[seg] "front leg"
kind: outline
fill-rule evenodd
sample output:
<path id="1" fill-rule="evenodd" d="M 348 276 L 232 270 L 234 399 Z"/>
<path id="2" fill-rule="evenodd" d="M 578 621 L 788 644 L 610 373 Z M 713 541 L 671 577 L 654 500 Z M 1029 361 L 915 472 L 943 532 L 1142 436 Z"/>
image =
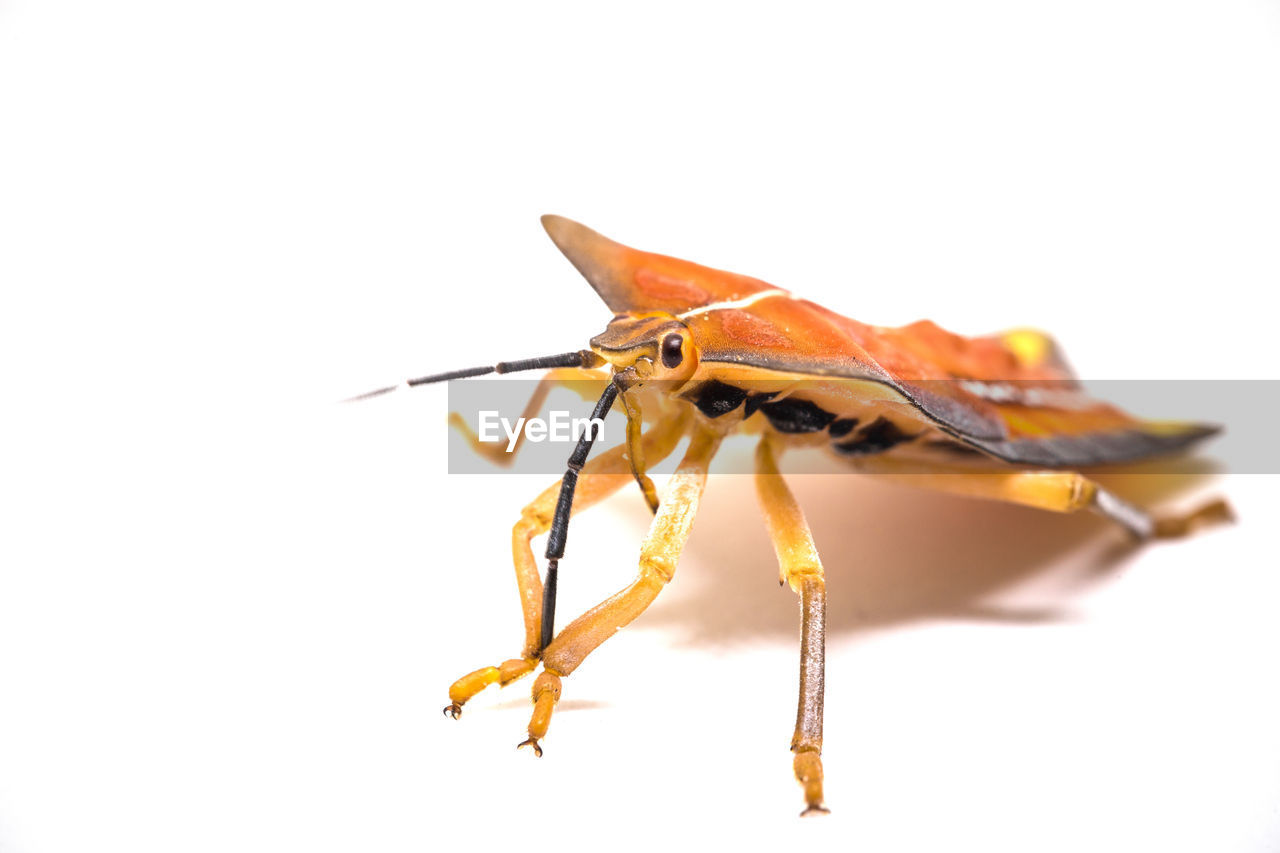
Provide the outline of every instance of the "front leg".
<path id="1" fill-rule="evenodd" d="M 520 745 L 529 745 L 541 756 L 539 741 L 547 732 L 553 708 L 560 696 L 561 678 L 570 674 L 588 654 L 643 612 L 655 599 L 672 577 L 696 515 L 706 480 L 709 464 L 720 443 L 721 436 L 704 428 L 697 428 L 685 456 L 670 481 L 641 549 L 638 577 L 631 585 L 580 616 L 561 631 L 542 653 L 544 671 L 535 682 L 533 690 L 534 710 L 528 729 L 529 738 Z"/>
<path id="2" fill-rule="evenodd" d="M 504 686 L 532 672 L 540 656 L 541 613 L 543 585 L 531 545 L 532 539 L 550 529 L 561 485 L 557 482 L 549 487 L 524 509 L 512 532 L 512 552 L 525 626 L 525 642 L 521 657 L 507 661 L 501 665 L 481 668 L 458 679 L 449 689 L 450 704 L 444 708 L 444 713 L 456 719 L 460 716 L 463 705 L 486 687 L 495 683 Z M 580 476 L 573 506 L 574 514 L 606 498 L 632 481 L 632 467 L 626 456 L 624 445 L 611 449 L 586 464 Z M 657 422 L 641 440 L 648 457 L 656 461 L 666 458 L 674 449 L 685 429 L 686 420 L 683 413 L 673 415 Z"/>
<path id="3" fill-rule="evenodd" d="M 821 759 L 823 719 L 825 644 L 825 580 L 824 571 L 806 519 L 778 469 L 772 440 L 767 434 L 758 445 L 756 457 L 756 481 L 759 500 L 780 566 L 781 577 L 802 599 L 800 684 L 796 726 L 791 744 L 794 772 L 804 791 L 806 803 L 805 815 L 828 812 L 823 803 L 823 771 Z"/>

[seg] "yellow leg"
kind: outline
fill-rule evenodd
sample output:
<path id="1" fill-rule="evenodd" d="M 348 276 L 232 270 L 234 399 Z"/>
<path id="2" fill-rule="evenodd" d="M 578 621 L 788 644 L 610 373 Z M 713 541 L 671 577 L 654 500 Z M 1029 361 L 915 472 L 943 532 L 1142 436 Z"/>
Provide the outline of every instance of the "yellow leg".
<path id="1" fill-rule="evenodd" d="M 633 476 L 640 487 L 652 512 L 657 513 L 659 502 L 654 485 L 645 472 L 646 463 L 641 440 L 642 416 L 639 404 L 624 391 L 619 398 L 627 417 L 626 440 L 627 452 Z"/>
<path id="2" fill-rule="evenodd" d="M 781 579 L 800 595 L 802 604 L 800 685 L 796 724 L 791 746 L 794 755 L 794 772 L 803 789 L 806 803 L 805 815 L 828 812 L 823 803 L 823 770 L 821 761 L 825 647 L 825 575 L 809 527 L 802 511 L 778 470 L 773 443 L 767 435 L 758 446 L 756 457 L 756 483 L 759 500 L 779 563 Z"/>
<path id="3" fill-rule="evenodd" d="M 552 388 L 559 384 L 579 383 L 595 379 L 608 379 L 607 374 L 578 368 L 557 368 L 548 371 L 543 375 L 520 416 L 526 420 L 538 415 Z M 511 465 L 524 442 L 525 434 L 523 430 L 518 434 L 510 453 L 505 442 L 483 442 L 458 412 L 450 412 L 448 423 L 466 438 L 473 451 L 496 465 L 506 467 Z"/>
<path id="4" fill-rule="evenodd" d="M 1077 472 L 1052 470 L 990 470 L 961 465 L 877 457 L 868 457 L 857 461 L 858 470 L 883 476 L 898 482 L 948 493 L 991 499 L 1065 513 L 1088 509 L 1121 525 L 1139 540 L 1183 536 L 1199 525 L 1231 520 L 1231 510 L 1223 499 L 1215 499 L 1189 512 L 1166 517 L 1157 517 L 1104 489 L 1096 482 Z"/>
<path id="5" fill-rule="evenodd" d="M 554 706 L 560 695 L 561 678 L 573 672 L 587 655 L 622 627 L 630 623 L 648 607 L 673 576 L 680 554 L 689 535 L 705 484 L 709 464 L 721 440 L 719 435 L 700 427 L 694 432 L 686 455 L 673 475 L 641 549 L 638 577 L 630 586 L 583 614 L 563 629 L 543 652 L 542 659 L 545 670 L 535 682 L 533 693 L 535 708 L 528 730 L 529 738 L 520 746 L 529 745 L 540 755 L 539 741 L 546 733 Z"/>
<path id="6" fill-rule="evenodd" d="M 524 509 L 512 532 L 512 552 L 525 626 L 525 643 L 521 658 L 509 660 L 499 666 L 484 667 L 458 679 L 449 689 L 450 703 L 443 711 L 457 720 L 466 701 L 491 684 L 505 685 L 533 671 L 537 664 L 541 625 L 542 582 L 531 544 L 533 538 L 549 531 L 561 487 L 558 482 L 549 487 Z M 625 446 L 618 446 L 587 462 L 579 479 L 572 512 L 576 514 L 614 493 L 632 480 L 631 467 L 625 456 Z M 660 461 L 672 452 L 685 430 L 686 419 L 681 413 L 657 422 L 643 438 L 642 443 L 649 457 Z"/>

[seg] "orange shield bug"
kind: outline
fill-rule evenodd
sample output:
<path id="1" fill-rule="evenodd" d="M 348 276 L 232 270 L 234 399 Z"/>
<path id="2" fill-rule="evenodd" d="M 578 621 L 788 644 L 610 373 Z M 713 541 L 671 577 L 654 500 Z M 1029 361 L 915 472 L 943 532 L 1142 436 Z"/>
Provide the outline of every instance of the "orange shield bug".
<path id="1" fill-rule="evenodd" d="M 409 387 L 487 374 L 549 369 L 528 410 L 537 410 L 549 384 L 603 373 L 607 381 L 591 417 L 599 420 L 618 404 L 627 419 L 626 442 L 589 460 L 595 437 L 589 429 L 579 438 L 562 477 L 525 508 L 514 529 L 514 550 L 526 641 L 519 657 L 463 675 L 451 686 L 445 714 L 458 719 L 466 702 L 490 684 L 506 685 L 543 667 L 532 688 L 533 710 L 525 742 L 538 756 L 565 678 L 608 637 L 643 613 L 672 577 L 698 508 L 712 459 L 725 436 L 738 430 L 758 433 L 754 482 L 782 578 L 801 598 L 800 693 L 793 742 L 795 776 L 803 788 L 806 814 L 825 811 L 821 762 L 826 594 L 823 567 L 807 522 L 778 468 L 778 456 L 790 447 L 822 447 L 840 464 L 928 488 L 1063 512 L 1093 511 L 1118 524 L 1139 540 L 1182 535 L 1199 524 L 1229 518 L 1229 507 L 1219 499 L 1178 517 L 1156 517 L 1116 496 L 1078 470 L 1179 452 L 1218 430 L 1203 424 L 1146 421 L 1087 395 L 1049 337 L 1030 330 L 967 339 L 925 321 L 894 329 L 861 324 L 760 280 L 626 247 L 566 218 L 548 215 L 541 220 L 551 238 L 616 316 L 586 350 L 425 376 L 405 383 Z M 634 479 L 655 514 L 642 548 L 638 576 L 628 588 L 555 630 L 556 583 L 572 514 L 605 498 Z M 687 438 L 687 451 L 660 497 L 645 472 Z M 547 533 L 545 580 L 538 568 L 531 542 Z M 376 396 L 402 386 L 391 386 L 353 399 Z M 646 432 L 642 409 L 652 421 Z"/>

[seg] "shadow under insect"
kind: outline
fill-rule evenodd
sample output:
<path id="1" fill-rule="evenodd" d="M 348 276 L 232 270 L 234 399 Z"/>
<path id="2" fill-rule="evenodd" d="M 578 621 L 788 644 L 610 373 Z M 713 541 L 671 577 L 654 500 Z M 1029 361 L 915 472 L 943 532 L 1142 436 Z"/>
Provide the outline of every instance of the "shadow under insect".
<path id="1" fill-rule="evenodd" d="M 1072 599 L 1122 568 L 1144 548 L 1108 521 L 1088 513 L 1064 514 L 925 491 L 867 476 L 800 475 L 787 478 L 813 529 L 827 577 L 828 633 L 840 635 L 930 620 L 968 620 L 1031 623 L 1070 619 Z M 750 476 L 712 477 L 677 577 L 636 627 L 674 630 L 686 643 L 732 643 L 765 637 L 792 638 L 796 631 L 796 596 L 778 583 L 778 563 L 762 523 Z M 1161 475 L 1135 465 L 1097 478 L 1122 494 L 1148 504 L 1169 499 L 1205 479 L 1213 467 L 1207 462 L 1196 471 Z M 1012 591 L 1029 583 L 1036 586 L 1035 601 L 1010 601 Z M 637 539 L 643 535 L 644 517 L 635 515 Z"/>

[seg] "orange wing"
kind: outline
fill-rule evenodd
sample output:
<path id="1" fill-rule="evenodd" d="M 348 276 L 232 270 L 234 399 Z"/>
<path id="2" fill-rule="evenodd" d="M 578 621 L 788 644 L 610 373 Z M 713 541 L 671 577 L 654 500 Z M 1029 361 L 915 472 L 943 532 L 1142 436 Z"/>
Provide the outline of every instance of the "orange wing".
<path id="1" fill-rule="evenodd" d="M 972 339 L 949 332 L 927 320 L 896 328 L 870 326 L 848 318 L 761 281 L 674 258 L 630 249 L 566 218 L 546 216 L 542 222 L 557 245 L 616 313 L 664 311 L 681 317 L 694 335 L 703 363 L 723 362 L 819 377 L 848 377 L 878 382 L 895 389 L 953 438 L 1009 462 L 1049 466 L 1079 466 L 1125 461 L 1176 451 L 1218 431 L 1218 427 L 1191 423 L 1163 423 L 1143 420 L 1087 395 L 1048 336 L 1027 329 Z"/>

